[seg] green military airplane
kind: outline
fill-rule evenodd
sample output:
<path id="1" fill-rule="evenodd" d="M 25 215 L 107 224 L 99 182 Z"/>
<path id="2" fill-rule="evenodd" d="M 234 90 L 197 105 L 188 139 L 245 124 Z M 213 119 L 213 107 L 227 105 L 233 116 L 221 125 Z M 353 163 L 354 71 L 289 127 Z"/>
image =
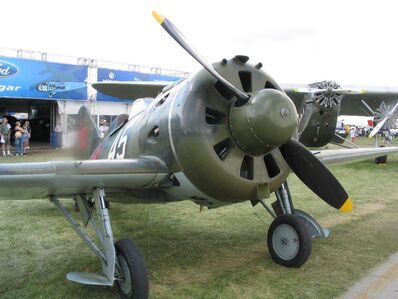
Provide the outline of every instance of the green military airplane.
<path id="1" fill-rule="evenodd" d="M 82 160 L 74 161 L 58 161 L 0 165 L 0 196 L 4 199 L 22 199 L 18 189 L 21 185 L 31 193 L 27 199 L 48 197 L 101 262 L 102 273 L 67 273 L 67 279 L 84 284 L 117 286 L 121 298 L 148 298 L 148 278 L 144 260 L 133 241 L 125 239 L 114 242 L 107 202 L 132 203 L 165 203 L 175 201 L 190 200 L 202 206 L 213 208 L 245 201 L 263 205 L 274 219 L 268 231 L 267 242 L 271 257 L 276 263 L 289 267 L 299 267 L 305 263 L 311 252 L 311 239 L 315 237 L 327 237 L 329 232 L 321 227 L 309 214 L 294 208 L 286 179 L 291 171 L 318 196 L 333 207 L 345 212 L 352 211 L 352 201 L 342 186 L 324 165 L 363 159 L 393 152 L 398 152 L 398 148 L 360 149 L 347 149 L 310 152 L 296 138 L 298 126 L 298 115 L 295 105 L 278 84 L 258 66 L 247 63 L 249 57 L 239 56 L 210 65 L 196 52 L 171 22 L 154 11 L 153 16 L 172 37 L 203 66 L 202 70 L 183 80 L 167 87 L 155 98 L 145 98 L 134 101 L 130 115 L 120 115 L 110 126 L 109 134 L 102 140 L 94 122 L 87 109 L 82 106 L 78 116 L 79 138 L 77 145 Z M 75 197 L 80 213 L 81 225 L 57 198 L 61 197 Z M 99 240 L 95 241 L 87 234 L 85 227 L 91 224 Z M 270 197 L 271 193 L 276 193 L 276 200 L 271 207 L 263 200 Z"/>

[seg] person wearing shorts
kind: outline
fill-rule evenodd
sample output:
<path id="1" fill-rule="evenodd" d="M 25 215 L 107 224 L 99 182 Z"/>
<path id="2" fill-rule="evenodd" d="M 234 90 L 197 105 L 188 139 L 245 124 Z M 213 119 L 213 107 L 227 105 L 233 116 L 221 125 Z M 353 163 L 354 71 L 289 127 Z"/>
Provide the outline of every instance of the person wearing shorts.
<path id="1" fill-rule="evenodd" d="M 9 126 L 7 118 L 3 118 L 1 123 L 0 126 L 0 141 L 2 145 L 2 148 L 3 156 L 12 156 L 11 152 L 10 151 L 10 135 L 11 133 L 10 126 Z M 6 152 L 7 150 L 7 154 Z"/>
<path id="2" fill-rule="evenodd" d="M 22 141 L 23 137 L 22 139 L 23 133 L 26 131 L 21 127 L 21 123 L 18 121 L 17 121 L 14 128 L 15 132 L 15 144 L 16 156 L 22 156 L 23 154 L 22 145 L 23 147 Z"/>

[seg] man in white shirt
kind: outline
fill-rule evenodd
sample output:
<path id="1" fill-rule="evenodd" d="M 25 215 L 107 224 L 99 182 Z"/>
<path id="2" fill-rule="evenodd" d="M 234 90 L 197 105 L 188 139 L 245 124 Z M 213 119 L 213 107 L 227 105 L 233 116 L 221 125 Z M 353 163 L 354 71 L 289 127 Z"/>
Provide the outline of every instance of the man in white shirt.
<path id="1" fill-rule="evenodd" d="M 105 119 L 103 119 L 100 121 L 100 125 L 99 129 L 101 136 L 101 138 L 105 138 L 104 137 L 107 133 L 109 129 L 109 125 L 108 127 L 107 122 Z"/>

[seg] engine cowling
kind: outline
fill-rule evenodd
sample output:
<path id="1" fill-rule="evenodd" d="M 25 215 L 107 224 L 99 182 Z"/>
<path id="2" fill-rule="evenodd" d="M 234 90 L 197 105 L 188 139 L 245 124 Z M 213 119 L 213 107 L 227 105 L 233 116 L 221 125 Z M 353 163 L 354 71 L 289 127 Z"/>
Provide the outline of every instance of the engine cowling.
<path id="1" fill-rule="evenodd" d="M 235 86 L 241 86 L 243 91 L 251 96 L 247 102 L 241 102 L 212 76 L 205 69 L 199 72 L 191 78 L 187 84 L 180 90 L 173 104 L 171 118 L 171 133 L 176 155 L 185 175 L 193 185 L 206 194 L 227 202 L 234 202 L 268 197 L 270 192 L 274 191 L 288 177 L 289 169 L 277 147 L 289 139 L 297 127 L 297 113 L 291 100 L 268 74 L 249 64 L 244 57 L 239 56 L 228 61 L 224 60 L 213 65 L 220 74 Z M 265 126 L 260 125 L 265 119 Z"/>
<path id="2" fill-rule="evenodd" d="M 336 91 L 342 88 L 337 82 L 329 80 L 310 84 L 311 88 L 322 90 L 322 92 L 316 93 L 315 91 L 306 95 L 306 102 L 300 122 L 299 127 L 299 141 L 306 146 L 311 147 L 321 147 L 331 142 L 334 137 L 335 131 L 341 103 L 343 96 Z"/>

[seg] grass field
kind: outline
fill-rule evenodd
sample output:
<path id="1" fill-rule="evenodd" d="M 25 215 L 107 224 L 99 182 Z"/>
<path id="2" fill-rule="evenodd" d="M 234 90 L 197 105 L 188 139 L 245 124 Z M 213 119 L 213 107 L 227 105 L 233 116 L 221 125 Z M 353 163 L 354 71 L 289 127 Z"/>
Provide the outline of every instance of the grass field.
<path id="1" fill-rule="evenodd" d="M 164 205 L 125 205 L 113 204 L 110 210 L 115 239 L 127 237 L 135 240 L 146 260 L 150 277 L 150 298 L 333 298 L 341 294 L 379 263 L 398 250 L 398 155 L 391 155 L 386 166 L 377 166 L 371 160 L 349 165 L 331 167 L 332 171 L 341 181 L 354 201 L 354 212 L 350 214 L 341 214 L 318 199 L 293 175 L 288 179 L 296 207 L 309 212 L 324 226 L 331 229 L 332 233 L 328 239 L 314 239 L 312 254 L 307 263 L 299 269 L 289 269 L 276 265 L 271 261 L 265 244 L 266 234 L 271 218 L 260 205 L 252 208 L 249 202 L 199 213 L 199 207 L 190 202 L 175 203 Z M 68 223 L 48 200 L 16 201 L 0 201 L 0 298 L 119 298 L 113 288 L 84 286 L 67 281 L 64 274 L 71 271 L 94 271 L 99 268 L 97 260 L 70 228 Z M 0 163 L 17 161 L 48 160 L 59 155 L 54 150 L 26 157 L 0 158 Z M 71 208 L 72 202 L 64 201 Z"/>

